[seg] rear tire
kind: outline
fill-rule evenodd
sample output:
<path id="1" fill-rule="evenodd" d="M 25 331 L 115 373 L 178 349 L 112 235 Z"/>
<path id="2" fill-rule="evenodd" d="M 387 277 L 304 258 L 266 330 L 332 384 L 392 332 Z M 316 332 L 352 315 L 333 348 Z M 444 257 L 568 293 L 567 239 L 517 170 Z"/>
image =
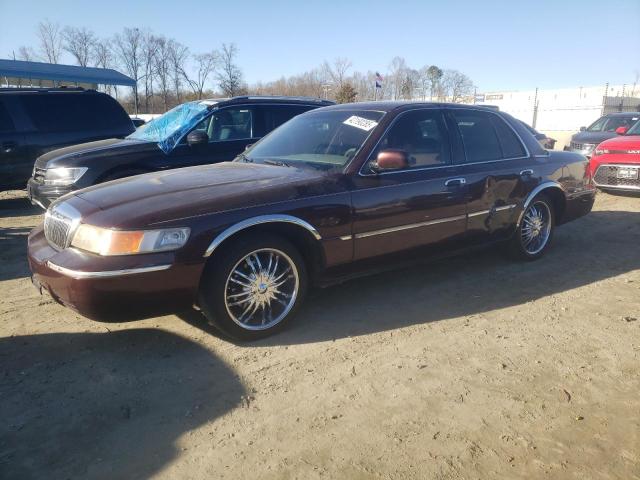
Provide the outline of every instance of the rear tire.
<path id="1" fill-rule="evenodd" d="M 534 198 L 526 208 L 521 220 L 514 235 L 510 241 L 509 247 L 509 251 L 512 257 L 529 261 L 536 260 L 542 257 L 548 249 L 552 239 L 555 227 L 555 214 L 553 202 L 544 194 L 540 194 Z"/>
<path id="2" fill-rule="evenodd" d="M 237 340 L 250 341 L 266 337 L 282 330 L 296 313 L 306 294 L 308 282 L 306 265 L 301 255 L 291 243 L 280 236 L 269 234 L 261 234 L 257 236 L 242 236 L 234 239 L 228 247 L 216 252 L 210 259 L 202 278 L 199 291 L 199 305 L 207 319 L 219 330 L 226 335 Z"/>

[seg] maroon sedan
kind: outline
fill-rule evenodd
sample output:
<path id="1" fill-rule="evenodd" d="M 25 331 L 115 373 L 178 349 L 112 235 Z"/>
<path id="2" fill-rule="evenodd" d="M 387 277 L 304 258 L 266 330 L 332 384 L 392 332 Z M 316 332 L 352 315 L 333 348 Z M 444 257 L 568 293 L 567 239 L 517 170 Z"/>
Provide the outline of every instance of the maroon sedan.
<path id="1" fill-rule="evenodd" d="M 521 123 L 506 114 L 479 107 L 460 105 L 379 102 L 331 106 L 300 115 L 265 137 L 233 162 L 153 173 L 102 184 L 64 197 L 47 209 L 44 225 L 34 229 L 29 238 L 29 260 L 35 284 L 59 302 L 90 318 L 109 319 L 198 306 L 223 332 L 237 339 L 257 339 L 281 329 L 295 313 L 310 285 L 324 285 L 403 260 L 446 255 L 471 247 L 505 242 L 516 257 L 533 261 L 547 251 L 555 226 L 590 212 L 595 194 L 585 157 L 572 152 L 546 152 Z"/>

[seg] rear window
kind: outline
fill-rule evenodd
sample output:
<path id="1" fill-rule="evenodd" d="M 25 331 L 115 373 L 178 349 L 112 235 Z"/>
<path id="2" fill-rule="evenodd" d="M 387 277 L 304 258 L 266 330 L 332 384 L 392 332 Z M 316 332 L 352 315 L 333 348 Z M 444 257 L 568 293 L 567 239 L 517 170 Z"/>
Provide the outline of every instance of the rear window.
<path id="1" fill-rule="evenodd" d="M 521 142 L 511 127 L 506 124 L 504 120 L 496 115 L 492 115 L 491 120 L 498 134 L 500 142 L 502 148 L 503 158 L 513 158 L 526 156 L 526 153 Z"/>
<path id="2" fill-rule="evenodd" d="M 15 127 L 12 119 L 5 105 L 0 100 L 0 132 L 10 132 L 15 131 Z"/>
<path id="3" fill-rule="evenodd" d="M 21 100 L 27 113 L 30 117 L 35 127 L 42 132 L 80 131 L 95 130 L 120 130 L 124 132 L 131 131 L 134 127 L 128 128 L 131 122 L 117 102 L 109 97 L 101 95 L 69 94 L 36 94 L 21 95 Z"/>

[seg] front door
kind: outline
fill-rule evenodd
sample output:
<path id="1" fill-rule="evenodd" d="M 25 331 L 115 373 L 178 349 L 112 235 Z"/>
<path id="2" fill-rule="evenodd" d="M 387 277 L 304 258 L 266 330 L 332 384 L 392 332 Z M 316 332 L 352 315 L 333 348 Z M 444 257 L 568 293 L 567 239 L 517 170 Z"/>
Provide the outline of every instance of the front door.
<path id="1" fill-rule="evenodd" d="M 258 140 L 254 135 L 253 108 L 246 106 L 233 106 L 215 112 L 201 121 L 193 130 L 200 130 L 208 134 L 209 140 L 208 144 L 191 146 L 186 143 L 186 136 L 170 155 L 171 168 L 195 165 L 210 164 L 233 160 L 237 155 L 245 150 L 246 146 Z"/>
<path id="2" fill-rule="evenodd" d="M 354 215 L 353 231 L 355 260 L 393 253 L 412 248 L 448 242 L 464 235 L 466 225 L 465 184 L 458 174 L 458 167 L 453 164 L 449 135 L 442 110 L 437 108 L 422 108 L 401 113 L 382 138 L 354 182 L 355 186 L 352 196 Z M 375 172 L 371 167 L 379 152 L 387 149 L 404 151 L 409 161 L 407 167 L 396 170 Z"/>

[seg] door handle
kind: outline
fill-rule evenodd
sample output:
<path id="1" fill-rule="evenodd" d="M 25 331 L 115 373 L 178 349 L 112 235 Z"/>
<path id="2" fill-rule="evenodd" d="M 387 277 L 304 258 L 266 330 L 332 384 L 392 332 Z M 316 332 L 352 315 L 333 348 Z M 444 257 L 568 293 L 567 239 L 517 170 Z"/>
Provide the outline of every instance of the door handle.
<path id="1" fill-rule="evenodd" d="M 461 177 L 457 178 L 452 178 L 445 181 L 444 185 L 447 186 L 460 186 L 466 184 L 466 179 Z"/>
<path id="2" fill-rule="evenodd" d="M 3 153 L 10 153 L 18 146 L 17 143 L 13 142 L 3 142 L 2 145 L 2 149 Z"/>
<path id="3" fill-rule="evenodd" d="M 534 173 L 535 172 L 531 169 L 525 169 L 520 172 L 520 176 L 523 177 L 528 176 L 532 176 Z"/>

